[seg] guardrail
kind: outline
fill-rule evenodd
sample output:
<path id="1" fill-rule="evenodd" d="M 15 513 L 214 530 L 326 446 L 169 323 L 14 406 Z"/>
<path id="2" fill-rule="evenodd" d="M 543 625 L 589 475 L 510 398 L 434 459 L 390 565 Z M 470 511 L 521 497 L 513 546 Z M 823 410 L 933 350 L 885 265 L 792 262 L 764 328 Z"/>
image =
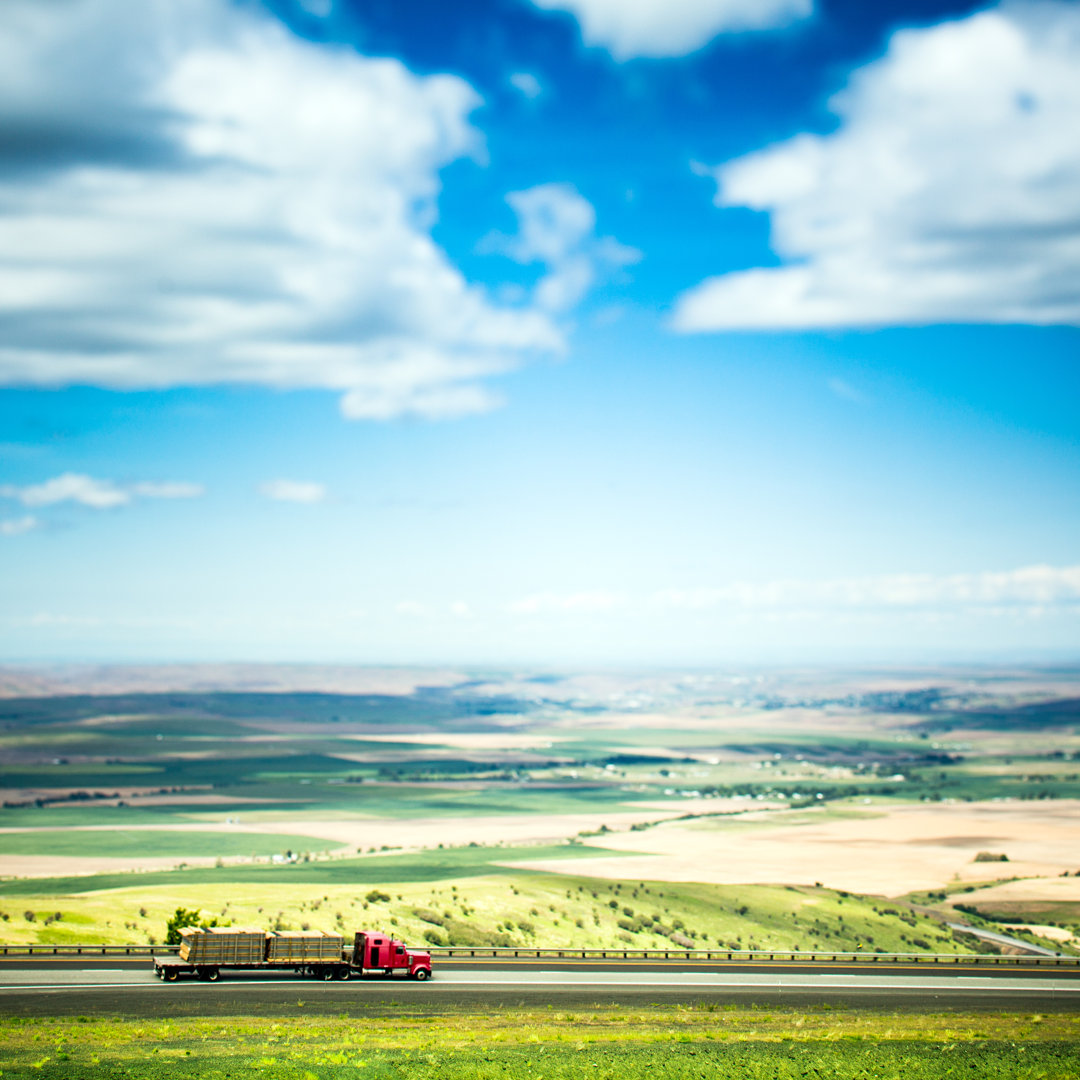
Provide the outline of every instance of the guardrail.
<path id="1" fill-rule="evenodd" d="M 518 959 L 591 959 L 621 961 L 673 960 L 707 962 L 778 963 L 804 962 L 871 965 L 875 963 L 968 964 L 991 966 L 1030 965 L 1080 968 L 1080 956 L 1001 955 L 991 954 L 895 954 L 864 952 L 834 952 L 803 950 L 786 951 L 772 950 L 705 950 L 683 949 L 655 950 L 599 949 L 536 949 L 505 947 L 490 947 L 425 946 L 433 958 Z"/>
<path id="2" fill-rule="evenodd" d="M 663 950 L 424 946 L 433 958 L 506 960 L 529 959 L 554 960 L 599 960 L 633 962 L 664 960 L 709 962 L 776 963 L 804 962 L 866 965 L 908 963 L 927 965 L 1030 966 L 1080 968 L 1080 956 L 1058 956 L 971 954 L 894 954 L 863 952 L 850 952 L 754 950 L 710 950 L 676 949 Z M 93 956 L 128 956 L 145 957 L 177 953 L 179 946 L 157 945 L 30 944 L 26 945 L 0 945 L 0 957 Z"/>
<path id="3" fill-rule="evenodd" d="M 81 955 L 92 956 L 96 955 L 113 956 L 148 956 L 178 953 L 179 949 L 177 945 L 114 945 L 70 944 L 48 945 L 30 944 L 28 945 L 0 945 L 0 956 L 58 956 Z"/>

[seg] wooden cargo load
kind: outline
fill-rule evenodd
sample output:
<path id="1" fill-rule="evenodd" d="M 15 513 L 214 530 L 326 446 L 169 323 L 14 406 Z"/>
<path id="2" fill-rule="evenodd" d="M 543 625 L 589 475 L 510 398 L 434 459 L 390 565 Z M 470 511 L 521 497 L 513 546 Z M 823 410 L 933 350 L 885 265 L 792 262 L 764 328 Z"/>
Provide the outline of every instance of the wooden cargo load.
<path id="1" fill-rule="evenodd" d="M 304 964 L 324 962 L 340 962 L 342 958 L 343 940 L 341 935 L 318 931 L 290 932 L 270 933 L 267 944 L 266 959 L 269 964 Z"/>
<path id="2" fill-rule="evenodd" d="M 179 953 L 180 960 L 188 964 L 210 966 L 261 964 L 265 961 L 267 934 L 262 931 L 215 928 L 202 929 L 186 928 L 181 933 L 182 938 Z"/>

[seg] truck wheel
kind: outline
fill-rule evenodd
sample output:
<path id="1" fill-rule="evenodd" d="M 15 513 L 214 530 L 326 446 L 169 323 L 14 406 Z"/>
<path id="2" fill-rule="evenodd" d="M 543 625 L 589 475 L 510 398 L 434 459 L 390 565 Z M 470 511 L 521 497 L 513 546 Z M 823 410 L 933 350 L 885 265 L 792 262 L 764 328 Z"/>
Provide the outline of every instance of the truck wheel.
<path id="1" fill-rule="evenodd" d="M 429 972 L 425 969 L 421 968 L 416 971 L 414 976 L 418 981 L 422 981 L 426 980 L 429 976 Z"/>
<path id="2" fill-rule="evenodd" d="M 344 981 L 350 979 L 350 969 L 346 966 L 340 966 L 336 972 L 336 977 L 340 980 Z"/>
<path id="3" fill-rule="evenodd" d="M 219 969 L 215 968 L 210 968 L 206 970 L 204 977 L 206 981 L 213 982 L 218 981 L 220 977 Z"/>
<path id="4" fill-rule="evenodd" d="M 162 970 L 162 977 L 164 981 L 176 981 L 178 977 L 178 972 L 175 967 L 167 967 Z"/>
<path id="5" fill-rule="evenodd" d="M 324 981 L 331 981 L 334 977 L 334 969 L 331 967 L 324 967 L 321 972 L 321 976 Z"/>

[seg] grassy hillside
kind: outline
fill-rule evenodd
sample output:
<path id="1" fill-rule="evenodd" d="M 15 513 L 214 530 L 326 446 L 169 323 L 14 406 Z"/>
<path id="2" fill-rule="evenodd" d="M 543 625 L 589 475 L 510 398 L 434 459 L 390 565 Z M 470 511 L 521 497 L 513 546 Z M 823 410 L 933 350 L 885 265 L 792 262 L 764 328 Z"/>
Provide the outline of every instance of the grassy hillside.
<path id="1" fill-rule="evenodd" d="M 465 848 L 413 855 L 371 857 L 287 867 L 232 867 L 4 883 L 0 888 L 0 938 L 9 943 L 62 942 L 153 943 L 163 940 L 165 919 L 180 905 L 237 925 L 284 929 L 319 929 L 348 933 L 365 927 L 382 928 L 415 943 L 544 947 L 790 949 L 904 952 L 965 952 L 969 949 L 944 926 L 942 917 L 911 904 L 879 900 L 823 888 L 786 886 L 726 886 L 657 882 L 620 882 L 573 875 L 572 858 L 581 848 L 565 845 L 553 848 Z M 501 864 L 527 857 L 547 857 L 566 855 L 568 872 L 560 874 L 525 873 Z"/>

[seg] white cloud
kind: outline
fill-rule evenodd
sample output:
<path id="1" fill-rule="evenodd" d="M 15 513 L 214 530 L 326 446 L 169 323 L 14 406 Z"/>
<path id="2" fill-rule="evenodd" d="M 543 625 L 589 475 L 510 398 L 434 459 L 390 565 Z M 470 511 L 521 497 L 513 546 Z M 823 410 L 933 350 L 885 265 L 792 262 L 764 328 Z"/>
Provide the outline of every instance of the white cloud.
<path id="1" fill-rule="evenodd" d="M 66 473 L 39 484 L 22 487 L 7 485 L 0 487 L 0 496 L 16 499 L 27 507 L 42 507 L 64 502 L 72 502 L 96 509 L 107 509 L 122 506 L 131 502 L 132 495 L 108 480 L 99 480 L 84 474 Z"/>
<path id="2" fill-rule="evenodd" d="M 672 325 L 679 331 L 964 322 L 1080 325 L 1080 62 L 1080 8 L 1069 3 L 1010 3 L 951 23 L 895 33 L 884 57 L 855 72 L 830 105 L 841 120 L 837 132 L 823 136 L 805 134 L 716 168 L 718 206 L 744 206 L 771 213 L 773 246 L 788 265 L 735 272 L 707 280 L 680 297 Z"/>
<path id="3" fill-rule="evenodd" d="M 122 486 L 110 480 L 98 479 L 85 474 L 65 473 L 38 484 L 21 487 L 13 485 L 0 485 L 0 497 L 15 499 L 28 507 L 44 507 L 66 502 L 76 503 L 94 509 L 111 509 L 127 505 L 137 498 L 177 499 L 198 497 L 205 492 L 201 485 L 179 482 L 145 482 Z"/>
<path id="4" fill-rule="evenodd" d="M 506 199 L 518 217 L 518 234 L 512 237 L 489 237 L 487 244 L 521 263 L 542 263 L 547 271 L 537 284 L 534 293 L 534 302 L 539 309 L 554 312 L 564 311 L 576 305 L 597 281 L 640 259 L 641 253 L 608 237 L 598 238 L 595 234 L 595 209 L 571 185 L 552 183 L 512 193 Z"/>
<path id="5" fill-rule="evenodd" d="M 272 500 L 308 504 L 322 502 L 326 496 L 326 488 L 322 483 L 297 481 L 285 479 L 277 479 L 261 485 L 260 490 L 263 495 Z"/>
<path id="6" fill-rule="evenodd" d="M 531 100 L 541 95 L 543 88 L 536 76 L 527 72 L 517 72 L 509 75 L 509 82 L 521 93 L 527 98 Z"/>
<path id="7" fill-rule="evenodd" d="M 482 288 L 469 284 L 431 237 L 442 166 L 483 149 L 468 116 L 481 101 L 469 85 L 455 76 L 415 76 L 398 61 L 299 40 L 257 7 L 220 0 L 159 0 L 134 6 L 124 0 L 6 0 L 0 7 L 0 123 L 9 133 L 0 146 L 0 293 L 6 331 L 0 349 L 0 383 L 56 386 L 76 383 L 123 389 L 238 382 L 341 390 L 347 417 L 446 416 L 492 409 L 500 400 L 479 381 L 564 346 L 562 332 L 544 309 L 496 303 Z"/>
<path id="8" fill-rule="evenodd" d="M 18 519 L 0 520 L 0 535 L 7 536 L 18 536 L 34 530 L 40 527 L 40 520 L 30 514 Z"/>
<path id="9" fill-rule="evenodd" d="M 675 57 L 695 52 L 719 34 L 773 29 L 786 26 L 811 14 L 813 0 L 532 0 L 535 5 L 544 9 L 570 12 L 578 19 L 585 44 L 604 47 L 619 61 L 640 57 Z"/>
<path id="10" fill-rule="evenodd" d="M 604 591 L 586 591 L 567 594 L 559 594 L 547 592 L 529 596 L 509 604 L 511 613 L 529 615 L 553 613 L 576 613 L 589 614 L 607 612 L 624 606 L 627 601 L 622 594 Z"/>
<path id="11" fill-rule="evenodd" d="M 762 583 L 736 583 L 721 587 L 660 591 L 651 598 L 656 606 L 684 610 L 732 609 L 765 612 L 799 612 L 861 610 L 970 610 L 974 609 L 1056 607 L 1080 605 L 1080 566 L 1058 567 L 1038 565 L 1007 571 L 947 575 L 905 574 L 819 581 L 780 580 Z"/>

